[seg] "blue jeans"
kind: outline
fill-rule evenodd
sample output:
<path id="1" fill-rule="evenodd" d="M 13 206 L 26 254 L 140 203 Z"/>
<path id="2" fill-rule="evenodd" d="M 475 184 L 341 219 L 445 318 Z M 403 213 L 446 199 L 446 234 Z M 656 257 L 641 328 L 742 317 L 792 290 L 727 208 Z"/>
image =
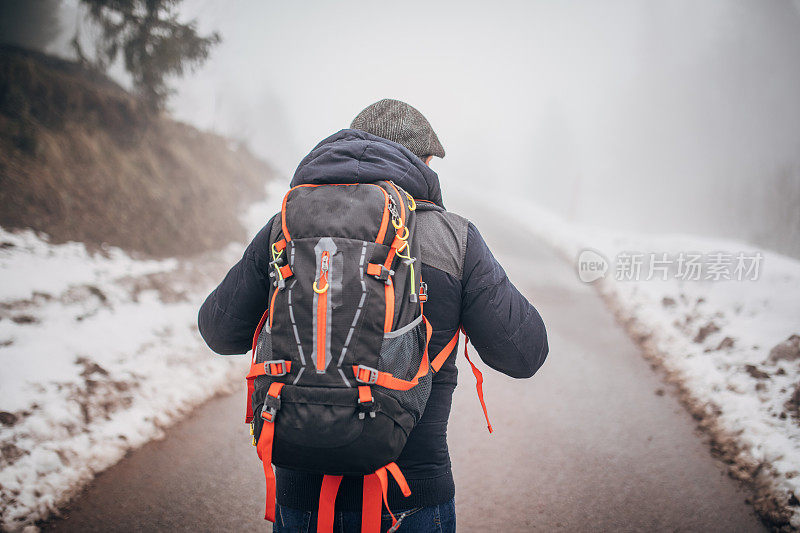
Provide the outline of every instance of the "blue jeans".
<path id="1" fill-rule="evenodd" d="M 456 529 L 456 520 L 454 499 L 446 503 L 434 506 L 416 508 L 405 510 L 393 511 L 396 518 L 400 520 L 399 533 L 454 533 Z M 273 533 L 312 533 L 316 531 L 317 513 L 292 509 L 276 504 L 276 521 L 273 527 Z M 341 512 L 337 511 L 334 516 L 334 523 L 333 532 L 338 533 L 360 533 L 361 512 Z M 391 515 L 385 512 L 382 516 L 382 532 L 388 531 L 392 524 Z"/>

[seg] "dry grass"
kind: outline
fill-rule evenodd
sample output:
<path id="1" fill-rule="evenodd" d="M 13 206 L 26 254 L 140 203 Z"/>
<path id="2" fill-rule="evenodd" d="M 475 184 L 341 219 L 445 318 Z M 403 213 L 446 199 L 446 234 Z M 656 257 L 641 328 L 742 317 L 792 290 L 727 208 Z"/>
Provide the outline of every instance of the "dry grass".
<path id="1" fill-rule="evenodd" d="M 76 240 L 98 245 L 104 243 L 155 256 L 189 255 L 216 248 L 245 236 L 237 216 L 240 209 L 254 200 L 263 198 L 265 182 L 275 174 L 270 167 L 243 148 L 231 148 L 225 139 L 161 117 L 147 117 L 141 104 L 114 83 L 73 63 L 3 46 L 0 50 L 0 223 L 5 228 L 30 228 L 47 233 L 54 242 Z"/>

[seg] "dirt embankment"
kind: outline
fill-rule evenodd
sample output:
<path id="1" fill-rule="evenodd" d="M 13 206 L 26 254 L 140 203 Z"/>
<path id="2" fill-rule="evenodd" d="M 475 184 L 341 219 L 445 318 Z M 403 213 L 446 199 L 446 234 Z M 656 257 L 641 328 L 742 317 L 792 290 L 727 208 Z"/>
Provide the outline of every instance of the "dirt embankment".
<path id="1" fill-rule="evenodd" d="M 233 240 L 242 240 L 246 235 L 237 215 L 241 207 L 264 197 L 264 183 L 275 175 L 273 170 L 246 149 L 222 137 L 200 131 L 165 117 L 148 116 L 142 104 L 110 79 L 71 62 L 3 45 L 0 54 L 0 226 L 11 228 L 31 228 L 48 234 L 53 242 L 76 240 L 95 246 L 105 243 L 153 256 L 184 256 L 218 248 Z"/>

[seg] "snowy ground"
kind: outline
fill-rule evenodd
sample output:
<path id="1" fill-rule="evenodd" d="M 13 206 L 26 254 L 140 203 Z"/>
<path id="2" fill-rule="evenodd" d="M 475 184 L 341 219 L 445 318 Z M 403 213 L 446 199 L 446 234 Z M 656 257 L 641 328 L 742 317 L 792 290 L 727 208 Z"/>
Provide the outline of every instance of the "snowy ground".
<path id="1" fill-rule="evenodd" d="M 585 282 L 606 273 L 593 282 L 619 319 L 652 359 L 677 384 L 686 405 L 710 435 L 714 453 L 731 464 L 732 475 L 753 483 L 757 490 L 756 509 L 771 523 L 800 529 L 800 283 L 800 261 L 737 242 L 684 236 L 627 235 L 574 225 L 525 201 L 510 198 L 503 204 L 526 216 L 523 220 L 533 232 L 561 251 L 575 266 L 577 276 Z"/>
<path id="2" fill-rule="evenodd" d="M 188 414 L 193 407 L 219 391 L 238 385 L 246 366 L 246 359 L 212 357 L 196 332 L 196 312 L 203 297 L 243 249 L 238 243 L 221 252 L 191 261 L 150 261 L 134 259 L 117 249 L 89 251 L 81 244 L 52 245 L 30 232 L 10 233 L 0 229 L 0 356 L 4 365 L 0 380 L 0 527 L 17 530 L 49 515 L 98 472 L 115 463 L 132 448 L 161 435 L 164 427 Z M 735 242 L 703 240 L 684 236 L 620 235 L 570 224 L 521 200 L 508 198 L 503 206 L 526 213 L 525 224 L 574 262 L 585 248 L 594 250 L 582 258 L 602 270 L 583 269 L 586 277 L 607 268 L 604 276 L 593 282 L 629 331 L 680 386 L 687 406 L 710 434 L 715 451 L 731 464 L 732 473 L 755 484 L 762 498 L 755 502 L 763 514 L 779 523 L 783 518 L 800 528 L 800 514 L 796 495 L 800 495 L 800 338 L 789 339 L 800 332 L 800 262 Z M 271 188 L 270 201 L 253 207 L 245 216 L 252 235 L 274 212 L 286 186 L 279 182 Z M 686 276 L 690 256 L 700 255 L 700 281 Z M 752 260 L 760 255 L 757 274 L 752 267 L 737 270 L 737 255 Z M 727 264 L 714 254 L 720 252 L 731 255 Z"/>
<path id="3" fill-rule="evenodd" d="M 232 244 L 224 251 L 187 261 L 134 259 L 119 249 L 89 250 L 80 243 L 53 245 L 30 231 L 11 233 L 0 228 L 0 357 L 3 367 L 0 378 L 0 525 L 5 530 L 19 530 L 52 513 L 98 472 L 117 462 L 127 451 L 161 435 L 164 427 L 188 414 L 192 407 L 221 391 L 236 385 L 246 371 L 246 359 L 212 357 L 196 330 L 196 315 L 203 298 L 244 250 L 242 244 Z M 243 215 L 251 236 L 278 210 L 285 183 L 271 185 L 269 201 L 255 205 Z"/>

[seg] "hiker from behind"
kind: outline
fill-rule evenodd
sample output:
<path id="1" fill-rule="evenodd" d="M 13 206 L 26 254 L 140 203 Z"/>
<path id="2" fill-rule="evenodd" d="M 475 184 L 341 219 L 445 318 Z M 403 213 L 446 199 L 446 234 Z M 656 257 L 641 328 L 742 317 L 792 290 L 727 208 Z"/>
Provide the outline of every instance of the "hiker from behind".
<path id="1" fill-rule="evenodd" d="M 323 140 L 300 162 L 279 213 L 266 224 L 200 310 L 199 328 L 208 345 L 219 354 L 243 354 L 252 348 L 246 414 L 267 483 L 265 518 L 274 522 L 274 532 L 321 531 L 455 531 L 454 486 L 446 435 L 457 371 L 455 361 L 461 328 L 487 366 L 514 378 L 529 378 L 542 366 L 548 351 L 545 327 L 538 312 L 512 284 L 475 227 L 469 220 L 445 209 L 437 174 L 427 165 L 432 158 L 446 155 L 437 135 L 420 112 L 404 102 L 385 99 L 371 105 L 358 114 L 349 127 Z M 479 376 L 478 393 L 483 403 Z"/>

